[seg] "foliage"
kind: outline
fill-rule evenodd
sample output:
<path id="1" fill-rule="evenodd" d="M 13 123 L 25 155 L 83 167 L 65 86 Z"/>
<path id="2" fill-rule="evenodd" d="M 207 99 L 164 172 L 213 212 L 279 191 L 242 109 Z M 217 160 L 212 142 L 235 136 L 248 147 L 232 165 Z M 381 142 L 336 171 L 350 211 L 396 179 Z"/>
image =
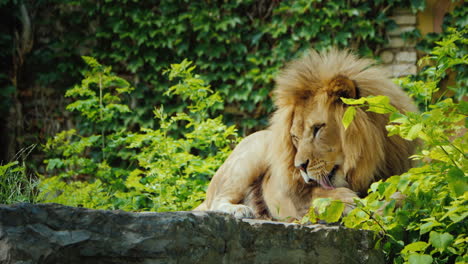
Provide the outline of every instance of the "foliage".
<path id="1" fill-rule="evenodd" d="M 449 52 L 451 57 L 461 59 L 466 55 L 467 44 L 463 42 L 460 38 L 454 39 L 453 31 L 462 32 L 468 26 L 468 2 L 464 1 L 460 1 L 457 5 L 456 3 L 454 10 L 445 15 L 442 26 L 442 33 L 429 33 L 422 38 L 418 31 L 415 35 L 419 41 L 416 46 L 417 49 L 427 54 L 429 53 L 438 46 L 438 42 L 444 39 L 452 38 L 453 43 L 444 47 L 451 50 Z M 437 70 L 442 71 L 444 83 L 440 84 L 441 92 L 445 93 L 451 97 L 455 98 L 460 101 L 464 95 L 468 93 L 468 72 L 467 67 L 463 64 L 454 64 L 446 66 L 440 64 L 441 68 Z M 413 84 L 419 81 L 429 82 L 431 71 L 422 71 L 422 74 L 409 77 Z M 429 68 L 434 66 L 431 60 L 422 60 L 419 66 L 424 69 Z M 421 101 L 422 97 L 416 95 L 415 101 L 420 103 L 423 108 L 428 105 L 429 102 Z M 424 97 L 429 100 L 440 97 L 442 95 L 435 93 L 432 98 Z M 459 86 L 450 88 L 453 82 L 457 82 Z M 420 90 L 421 95 L 425 93 Z M 448 89 L 443 88 L 448 87 Z"/>
<path id="2" fill-rule="evenodd" d="M 468 15 L 468 3 L 465 1 L 451 1 L 454 2 L 459 2 L 454 4 L 454 10 L 444 15 L 444 19 L 442 25 L 442 33 L 429 33 L 424 36 L 424 38 L 420 39 L 415 47 L 425 53 L 429 53 L 433 48 L 437 46 L 436 42 L 440 40 L 450 34 L 448 31 L 449 28 L 454 28 L 459 31 L 462 30 L 468 26 L 468 21 L 466 18 Z M 412 33 L 410 32 L 410 36 L 412 34 L 416 37 L 419 38 L 421 37 L 421 33 L 417 29 Z"/>
<path id="3" fill-rule="evenodd" d="M 6 75 L 1 89 L 10 91 L 2 101 L 10 101 L 12 95 L 25 100 L 24 95 L 35 94 L 36 86 L 45 87 L 61 97 L 64 88 L 78 81 L 80 77 L 77 70 L 85 67 L 80 59 L 80 55 L 91 56 L 108 65 L 114 65 L 114 71 L 133 83 L 136 88 L 131 98 L 123 97 L 126 104 L 139 106 L 126 122 L 134 127 L 154 125 L 154 120 L 150 114 L 153 105 L 164 104 L 168 113 L 177 112 L 180 101 L 162 95 L 168 84 L 166 78 L 159 74 L 173 62 L 188 58 L 197 63 L 205 81 L 212 85 L 227 101 L 216 105 L 213 110 L 224 111 L 226 122 L 240 124 L 245 134 L 249 128 L 266 126 L 268 114 L 274 109 L 269 96 L 273 86 L 273 79 L 280 67 L 293 56 L 312 46 L 317 49 L 334 45 L 341 47 L 355 47 L 363 55 L 369 56 L 387 41 L 385 32 L 396 26 L 388 16 L 394 7 L 411 6 L 416 10 L 421 8 L 424 1 L 403 0 L 353 1 L 336 0 L 332 1 L 257 1 L 247 0 L 225 1 L 198 1 L 180 0 L 142 1 L 108 0 L 97 3 L 84 0 L 70 1 L 47 0 L 33 1 L 0 0 L 7 21 L 0 36 L 0 51 L 9 54 L 1 54 L 1 61 L 5 63 L 5 73 L 9 71 L 12 54 L 15 31 L 21 32 L 21 22 L 19 18 L 19 6 L 24 3 L 31 17 L 35 40 L 33 50 L 27 55 L 18 78 L 18 87 L 11 86 Z M 38 117 L 38 127 L 29 128 L 33 134 L 42 129 L 44 118 Z M 53 114 L 61 120 L 61 108 Z"/>
<path id="4" fill-rule="evenodd" d="M 448 28 L 444 35 L 444 38 L 440 41 L 436 41 L 437 45 L 430 54 L 419 62 L 420 66 L 424 66 L 424 70 L 417 76 L 412 76 L 406 79 L 401 80 L 399 84 L 412 91 L 416 101 L 421 103 L 423 108 L 427 110 L 428 104 L 448 95 L 458 101 L 462 101 L 464 96 L 468 95 L 468 72 L 464 63 L 467 55 L 468 43 L 466 40 L 467 34 L 466 28 L 462 30 L 458 31 L 454 28 Z M 435 79 L 434 76 L 439 76 L 439 79 Z M 424 87 L 422 83 L 428 83 Z M 457 84 L 452 87 L 452 83 Z"/>
<path id="5" fill-rule="evenodd" d="M 0 166 L 0 204 L 11 204 L 21 202 L 27 202 L 32 203 L 36 202 L 37 193 L 36 189 L 37 181 L 28 176 L 26 172 L 26 168 L 24 164 L 20 164 L 18 161 L 14 161 Z"/>
<path id="6" fill-rule="evenodd" d="M 49 157 L 45 162 L 52 177 L 43 177 L 40 187 L 40 200 L 47 202 L 55 202 L 75 206 L 84 206 L 89 208 L 166 211 L 171 210 L 189 210 L 202 200 L 206 183 L 230 151 L 230 144 L 237 141 L 236 129 L 232 126 L 228 127 L 222 123 L 222 115 L 211 119 L 210 112 L 221 100 L 219 94 L 212 92 L 205 82 L 192 72 L 195 67 L 185 60 L 180 64 L 173 64 L 167 72 L 170 80 L 180 79 L 179 83 L 171 87 L 164 93 L 168 96 L 178 96 L 187 103 L 187 107 L 174 114 L 167 114 L 162 106 L 153 111 L 159 124 L 159 129 L 141 128 L 139 132 L 127 131 L 123 123 L 125 114 L 133 114 L 128 106 L 120 103 L 120 97 L 125 93 L 129 93 L 133 90 L 127 81 L 112 74 L 110 67 L 103 66 L 91 57 L 82 57 L 92 69 L 85 73 L 83 81 L 67 91 L 66 95 L 76 100 L 67 106 L 68 110 L 79 112 L 85 125 L 81 131 L 73 129 L 60 132 L 53 138 L 49 139 L 44 148 Z"/>
<path id="7" fill-rule="evenodd" d="M 468 105 L 466 101 L 443 97 L 434 98 L 448 72 L 458 66 L 466 67 L 468 63 L 467 49 L 462 48 L 468 43 L 465 36 L 468 32 L 465 28 L 461 33 L 453 30 L 434 48 L 425 60 L 430 60 L 434 65 L 426 68 L 422 74 L 426 77 L 426 81 L 411 82 L 408 77 L 398 82 L 414 96 L 427 103 L 424 113 L 398 113 L 385 97 L 362 98 L 354 100 L 343 100 L 346 104 L 354 105 L 347 108 L 359 107 L 378 113 L 390 113 L 388 126 L 389 136 L 398 135 L 408 140 L 419 140 L 423 143 L 421 152 L 411 158 L 418 161 L 420 165 L 401 175 L 391 177 L 384 182 L 380 181 L 372 184 L 366 199 L 356 199 L 356 208 L 341 220 L 348 227 L 368 229 L 381 232 L 385 237 L 379 242 L 389 260 L 395 263 L 464 263 L 468 261 L 467 246 L 468 242 L 466 220 L 468 213 L 468 158 L 467 154 L 468 138 L 466 131 L 468 124 Z M 330 201 L 318 201 L 314 204 L 320 208 L 317 212 L 311 210 L 310 220 L 318 216 L 335 221 L 345 207 L 324 208 Z M 463 89 L 467 79 L 459 79 L 453 89 Z M 405 195 L 401 205 L 397 198 L 398 193 Z M 351 122 L 349 115 L 342 120 L 344 124 Z"/>
<path id="8" fill-rule="evenodd" d="M 26 202 L 33 203 L 37 202 L 38 191 L 37 187 L 39 183 L 38 179 L 28 172 L 25 161 L 37 145 L 33 145 L 20 150 L 15 156 L 15 160 L 4 165 L 0 165 L 0 204 L 10 204 L 22 202 Z"/>

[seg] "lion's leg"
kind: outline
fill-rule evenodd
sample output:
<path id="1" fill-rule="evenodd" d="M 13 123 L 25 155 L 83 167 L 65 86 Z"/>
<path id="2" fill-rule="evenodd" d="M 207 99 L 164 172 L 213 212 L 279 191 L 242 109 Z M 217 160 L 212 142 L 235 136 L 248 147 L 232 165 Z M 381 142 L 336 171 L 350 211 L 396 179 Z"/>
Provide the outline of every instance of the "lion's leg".
<path id="1" fill-rule="evenodd" d="M 212 204 L 216 205 L 211 207 L 213 208 L 208 208 L 206 201 L 204 202 L 194 209 L 194 211 L 219 211 L 231 214 L 237 218 L 252 218 L 254 217 L 254 213 L 252 209 L 252 208 L 242 204 L 235 204 L 231 203 L 228 199 L 219 198 Z"/>
<path id="2" fill-rule="evenodd" d="M 318 198 L 330 198 L 333 200 L 338 200 L 342 201 L 345 205 L 345 210 L 344 208 L 343 215 L 344 215 L 348 214 L 351 210 L 355 208 L 354 198 L 359 198 L 357 194 L 353 191 L 351 189 L 342 187 L 329 190 L 318 187 L 313 189 L 312 196 L 314 200 Z"/>
<path id="3" fill-rule="evenodd" d="M 234 204 L 227 201 L 222 201 L 215 203 L 216 206 L 212 208 L 213 211 L 217 211 L 227 213 L 232 215 L 235 217 L 240 219 L 245 218 L 255 218 L 255 214 L 253 210 L 253 209 L 248 206 L 241 204 Z"/>
<path id="4" fill-rule="evenodd" d="M 238 218 L 250 218 L 254 216 L 253 208 L 240 204 L 245 197 L 249 188 L 256 179 L 266 172 L 268 168 L 266 157 L 266 152 L 268 146 L 270 131 L 259 131 L 247 137 L 237 146 L 229 157 L 216 173 L 213 177 L 208 188 L 206 201 L 196 209 L 219 211 L 231 214 Z"/>

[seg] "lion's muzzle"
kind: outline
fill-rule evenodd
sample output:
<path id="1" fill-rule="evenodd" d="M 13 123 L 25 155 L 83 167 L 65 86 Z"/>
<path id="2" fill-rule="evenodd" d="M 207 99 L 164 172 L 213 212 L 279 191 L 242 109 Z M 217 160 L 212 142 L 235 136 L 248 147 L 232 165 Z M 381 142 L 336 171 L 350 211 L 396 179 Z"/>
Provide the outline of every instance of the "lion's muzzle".
<path id="1" fill-rule="evenodd" d="M 322 188 L 330 190 L 335 188 L 331 182 L 332 179 L 335 175 L 339 167 L 338 164 L 334 166 L 331 171 L 327 171 L 324 165 L 325 161 L 316 162 L 311 166 L 309 168 L 309 160 L 301 164 L 295 167 L 300 170 L 300 173 L 304 180 L 306 184 L 310 184 L 315 181 L 319 184 Z"/>

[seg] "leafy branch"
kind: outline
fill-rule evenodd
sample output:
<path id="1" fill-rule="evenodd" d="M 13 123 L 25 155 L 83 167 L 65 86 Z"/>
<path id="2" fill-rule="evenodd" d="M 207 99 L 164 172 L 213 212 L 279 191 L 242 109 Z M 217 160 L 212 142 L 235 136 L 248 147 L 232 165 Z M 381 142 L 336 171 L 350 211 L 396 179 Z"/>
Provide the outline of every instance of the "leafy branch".
<path id="1" fill-rule="evenodd" d="M 463 48 L 467 43 L 465 36 L 468 31 L 465 29 L 459 32 L 449 29 L 450 34 L 441 40 L 424 61 L 432 64 L 420 73 L 420 80 L 412 81 L 409 77 L 398 80 L 399 84 L 410 91 L 416 100 L 423 103 L 424 112 L 418 113 L 398 113 L 387 98 L 379 96 L 354 99 L 342 98 L 343 102 L 349 105 L 341 121 L 346 128 L 351 124 L 359 108 L 377 113 L 389 115 L 389 123 L 386 127 L 390 136 L 397 135 L 408 140 L 419 140 L 423 143 L 418 154 L 412 155 L 413 159 L 420 160 L 418 166 L 401 175 L 391 177 L 385 181 L 372 184 L 367 197 L 356 201 L 357 207 L 341 220 L 346 227 L 369 229 L 378 232 L 383 231 L 385 236 L 390 238 L 382 247 L 387 257 L 387 261 L 397 263 L 464 263 L 468 262 L 467 247 L 467 228 L 465 222 L 468 215 L 468 159 L 464 150 L 468 149 L 468 137 L 466 133 L 468 126 L 468 110 L 465 100 L 457 100 L 457 92 L 452 98 L 448 97 L 441 82 L 451 74 L 461 74 L 455 77 L 456 82 L 454 90 L 462 92 L 468 77 L 462 72 L 453 71 L 454 67 L 468 64 L 467 50 Z M 396 206 L 396 202 L 391 196 L 397 192 L 405 196 L 401 205 Z M 319 218 L 327 218 L 327 208 L 320 210 Z"/>

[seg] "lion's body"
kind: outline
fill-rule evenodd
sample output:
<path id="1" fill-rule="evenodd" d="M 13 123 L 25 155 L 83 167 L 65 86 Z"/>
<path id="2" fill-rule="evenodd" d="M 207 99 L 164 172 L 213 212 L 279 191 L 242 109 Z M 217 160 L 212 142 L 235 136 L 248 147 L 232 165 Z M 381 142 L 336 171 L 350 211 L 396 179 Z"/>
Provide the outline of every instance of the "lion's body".
<path id="1" fill-rule="evenodd" d="M 273 114 L 269 129 L 257 132 L 245 138 L 236 148 L 214 176 L 208 188 L 206 201 L 195 210 L 215 210 L 230 213 L 238 217 L 246 217 L 284 219 L 299 219 L 306 213 L 313 198 L 326 197 L 352 202 L 357 193 L 364 195 L 369 186 L 373 181 L 406 171 L 411 164 L 408 158 L 414 149 L 414 144 L 395 136 L 387 138 L 385 127 L 389 117 L 358 109 L 354 120 L 346 131 L 340 122 L 346 108 L 339 97 L 355 98 L 372 95 L 387 95 L 392 103 L 399 111 L 416 111 L 415 107 L 407 95 L 390 81 L 379 68 L 370 67 L 374 61 L 359 59 L 345 51 L 332 51 L 320 54 L 312 51 L 306 56 L 289 64 L 278 77 L 275 92 L 275 104 L 278 110 Z"/>

